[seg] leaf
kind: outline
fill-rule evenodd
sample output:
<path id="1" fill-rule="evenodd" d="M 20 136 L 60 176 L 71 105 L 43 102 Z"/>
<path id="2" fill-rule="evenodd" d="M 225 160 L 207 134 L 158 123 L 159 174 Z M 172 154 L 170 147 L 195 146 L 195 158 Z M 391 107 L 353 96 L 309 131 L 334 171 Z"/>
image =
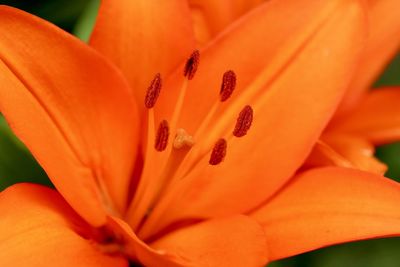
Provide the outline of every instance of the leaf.
<path id="1" fill-rule="evenodd" d="M 88 41 L 94 26 L 100 4 L 100 0 L 90 0 L 90 1 L 85 9 L 81 15 L 78 19 L 72 31 L 73 34 L 83 41 L 86 42 Z"/>

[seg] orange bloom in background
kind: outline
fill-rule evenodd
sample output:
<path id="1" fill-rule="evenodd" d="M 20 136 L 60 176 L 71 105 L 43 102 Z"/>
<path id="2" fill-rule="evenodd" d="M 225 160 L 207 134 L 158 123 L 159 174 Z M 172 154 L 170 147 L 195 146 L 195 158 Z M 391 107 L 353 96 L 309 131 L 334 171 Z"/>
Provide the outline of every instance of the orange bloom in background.
<path id="1" fill-rule="evenodd" d="M 192 11 L 186 1 L 118 1 L 104 0 L 89 46 L 41 19 L 9 7 L 0 7 L 0 109 L 16 134 L 27 146 L 46 171 L 58 191 L 31 183 L 15 185 L 0 193 L 0 265 L 9 266 L 77 266 L 127 266 L 130 261 L 149 266 L 261 266 L 271 261 L 336 243 L 376 237 L 392 236 L 400 234 L 400 185 L 377 174 L 339 167 L 314 168 L 304 172 L 298 172 L 314 147 L 326 142 L 324 136 L 332 129 L 336 137 L 351 132 L 340 115 L 326 128 L 342 99 L 355 73 L 362 74 L 358 69 L 360 60 L 366 60 L 362 65 L 374 64 L 380 68 L 390 55 L 373 50 L 394 24 L 379 24 L 379 34 L 366 36 L 369 25 L 367 18 L 371 18 L 371 33 L 375 31 L 373 20 L 376 10 L 394 11 L 395 1 L 377 1 L 337 0 L 333 1 L 297 0 L 259 2 L 231 1 L 231 13 L 212 1 L 192 2 Z M 372 63 L 365 58 L 363 46 L 371 47 Z M 343 114 L 353 114 L 345 119 L 356 118 L 357 114 L 344 107 Z M 254 10 L 230 23 L 254 5 Z M 375 137 L 359 134 L 372 143 Z M 317 159 L 332 159 L 323 153 Z M 365 101 L 356 110 L 366 109 Z"/>

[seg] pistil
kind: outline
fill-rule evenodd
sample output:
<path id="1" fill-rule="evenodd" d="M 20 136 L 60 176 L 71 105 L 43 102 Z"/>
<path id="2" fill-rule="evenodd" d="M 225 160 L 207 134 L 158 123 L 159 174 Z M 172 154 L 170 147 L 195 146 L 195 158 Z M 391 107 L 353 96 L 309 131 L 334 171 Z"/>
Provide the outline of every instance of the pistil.
<path id="1" fill-rule="evenodd" d="M 175 139 L 173 143 L 173 147 L 176 149 L 180 149 L 186 146 L 187 147 L 192 147 L 194 144 L 194 138 L 186 132 L 183 128 L 178 128 L 177 131 Z"/>

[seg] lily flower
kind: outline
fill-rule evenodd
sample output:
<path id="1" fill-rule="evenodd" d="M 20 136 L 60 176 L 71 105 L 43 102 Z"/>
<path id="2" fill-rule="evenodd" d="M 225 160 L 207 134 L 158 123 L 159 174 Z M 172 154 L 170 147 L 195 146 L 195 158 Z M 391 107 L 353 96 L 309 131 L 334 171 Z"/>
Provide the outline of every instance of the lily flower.
<path id="1" fill-rule="evenodd" d="M 56 190 L 33 184 L 19 184 L 9 187 L 0 194 L 0 266 L 72 266 L 127 266 L 135 263 L 147 266 L 261 266 L 271 261 L 337 243 L 363 239 L 398 235 L 400 231 L 400 185 L 379 175 L 358 170 L 335 167 L 316 168 L 303 172 L 298 172 L 335 112 L 359 63 L 366 40 L 368 6 L 357 0 L 316 1 L 312 0 L 267 1 L 242 17 L 204 46 L 197 44 L 191 21 L 192 14 L 187 1 L 104 0 L 89 46 L 47 22 L 24 12 L 5 6 L 0 6 L 0 109 L 15 133 L 27 146 L 54 183 Z"/>

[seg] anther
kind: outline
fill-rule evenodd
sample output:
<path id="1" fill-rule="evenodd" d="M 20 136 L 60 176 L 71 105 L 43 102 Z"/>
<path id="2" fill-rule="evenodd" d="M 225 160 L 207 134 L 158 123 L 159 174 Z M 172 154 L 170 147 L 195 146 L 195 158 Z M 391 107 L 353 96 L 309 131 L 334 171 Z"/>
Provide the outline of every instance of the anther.
<path id="1" fill-rule="evenodd" d="M 230 97 L 234 90 L 236 86 L 236 74 L 231 70 L 229 70 L 224 73 L 221 86 L 220 94 L 220 98 L 221 102 L 223 102 L 227 100 Z"/>
<path id="2" fill-rule="evenodd" d="M 217 165 L 221 163 L 224 159 L 226 155 L 227 143 L 225 139 L 221 138 L 216 143 L 213 148 L 209 162 L 210 165 Z"/>
<path id="3" fill-rule="evenodd" d="M 173 145 L 175 149 L 179 149 L 185 146 L 190 147 L 192 147 L 194 144 L 194 140 L 192 136 L 187 133 L 184 129 L 180 128 L 176 130 L 178 131 L 177 132 Z"/>
<path id="4" fill-rule="evenodd" d="M 194 76 L 197 70 L 199 64 L 200 54 L 198 50 L 195 50 L 188 59 L 185 66 L 184 71 L 184 76 L 189 80 L 193 79 Z"/>
<path id="5" fill-rule="evenodd" d="M 237 137 L 241 137 L 247 134 L 247 132 L 250 128 L 253 120 L 253 110 L 250 105 L 246 105 L 239 114 L 235 127 L 233 131 L 233 135 Z"/>
<path id="6" fill-rule="evenodd" d="M 165 150 L 167 146 L 168 142 L 169 134 L 169 126 L 167 121 L 165 120 L 163 120 L 160 124 L 158 128 L 155 143 L 155 149 L 160 152 Z"/>
<path id="7" fill-rule="evenodd" d="M 154 105 L 155 105 L 160 93 L 162 85 L 162 81 L 160 73 L 157 73 L 153 79 L 147 91 L 145 99 L 145 104 L 146 108 L 150 109 L 154 107 Z"/>

